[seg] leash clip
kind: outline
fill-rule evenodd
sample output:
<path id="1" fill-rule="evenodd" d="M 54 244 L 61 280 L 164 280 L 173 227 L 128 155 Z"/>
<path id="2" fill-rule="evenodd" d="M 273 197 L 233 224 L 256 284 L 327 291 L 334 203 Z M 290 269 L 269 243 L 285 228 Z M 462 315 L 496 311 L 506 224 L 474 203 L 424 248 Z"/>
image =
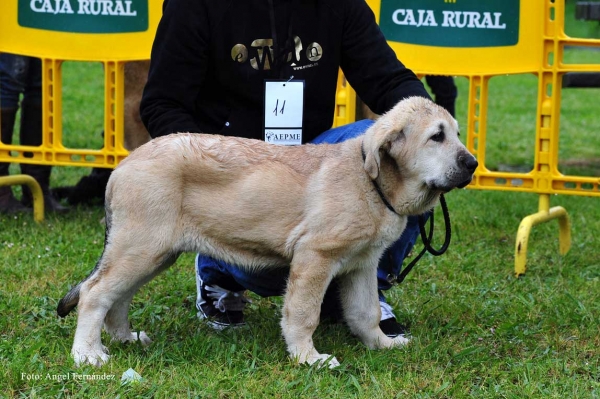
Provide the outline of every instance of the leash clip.
<path id="1" fill-rule="evenodd" d="M 395 285 L 397 282 L 397 276 L 392 273 L 389 273 L 386 278 L 387 282 L 391 285 Z"/>

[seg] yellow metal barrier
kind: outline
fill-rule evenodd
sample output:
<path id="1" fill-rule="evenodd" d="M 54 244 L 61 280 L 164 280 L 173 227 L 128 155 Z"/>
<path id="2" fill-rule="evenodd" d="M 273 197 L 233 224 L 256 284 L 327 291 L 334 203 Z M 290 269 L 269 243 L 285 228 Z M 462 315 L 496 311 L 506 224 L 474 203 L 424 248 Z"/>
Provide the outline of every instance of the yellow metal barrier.
<path id="1" fill-rule="evenodd" d="M 114 167 L 129 154 L 124 146 L 123 132 L 124 82 L 124 64 L 128 61 L 149 59 L 152 42 L 162 11 L 162 0 L 137 0 L 129 1 L 115 0 L 107 2 L 79 1 L 16 0 L 3 3 L 0 15 L 0 51 L 37 57 L 42 59 L 43 111 L 43 140 L 41 145 L 36 147 L 0 144 L 0 162 L 11 162 L 71 166 L 100 167 Z M 98 150 L 66 148 L 62 140 L 62 82 L 61 65 L 65 60 L 102 62 L 105 77 L 104 126 L 104 146 Z M 18 184 L 22 181 L 4 177 L 0 181 L 1 185 Z M 36 221 L 43 219 L 43 207 L 35 206 Z"/>
<path id="2" fill-rule="evenodd" d="M 523 219 L 518 231 L 515 252 L 515 272 L 517 276 L 525 272 L 527 244 L 530 230 L 534 225 L 554 219 L 559 221 L 560 253 L 566 253 L 570 246 L 570 226 L 567 212 L 561 207 L 550 208 L 550 194 L 562 194 L 600 196 L 600 179 L 596 177 L 566 176 L 558 171 L 559 124 L 562 76 L 569 72 L 600 72 L 600 64 L 567 64 L 563 59 L 565 46 L 600 47 L 600 40 L 569 38 L 564 31 L 565 0 L 489 0 L 484 2 L 476 0 L 366 0 L 374 12 L 385 36 L 402 61 L 419 75 L 441 75 L 464 76 L 469 79 L 469 96 L 467 122 L 467 148 L 478 158 L 479 166 L 469 188 L 538 193 L 540 197 L 538 212 Z M 536 125 L 534 166 L 530 172 L 522 173 L 491 171 L 486 166 L 486 132 L 489 79 L 493 76 L 525 73 L 538 76 L 537 121 Z"/>
<path id="3" fill-rule="evenodd" d="M 71 166 L 102 167 L 115 167 L 128 153 L 123 144 L 123 116 L 124 64 L 128 61 L 148 59 L 157 24 L 162 14 L 162 0 L 128 1 L 115 0 L 111 2 L 70 1 L 58 2 L 19 0 L 7 2 L 3 6 L 0 15 L 0 51 L 37 57 L 42 59 L 43 77 L 43 141 L 41 146 L 33 147 L 0 145 L 0 161 Z M 64 60 L 91 61 L 103 63 L 105 76 L 104 133 L 104 147 L 99 150 L 65 148 L 62 142 L 62 82 L 61 65 Z M 24 156 L 26 150 L 29 156 Z"/>

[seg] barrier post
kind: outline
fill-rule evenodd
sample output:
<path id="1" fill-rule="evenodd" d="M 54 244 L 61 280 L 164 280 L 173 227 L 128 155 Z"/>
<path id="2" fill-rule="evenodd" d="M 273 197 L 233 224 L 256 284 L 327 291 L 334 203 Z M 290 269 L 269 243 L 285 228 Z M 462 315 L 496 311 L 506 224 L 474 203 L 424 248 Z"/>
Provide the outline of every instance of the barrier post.
<path id="1" fill-rule="evenodd" d="M 526 269 L 527 248 L 530 232 L 533 226 L 550 221 L 554 219 L 558 219 L 559 225 L 559 251 L 562 256 L 569 251 L 571 244 L 571 229 L 569 217 L 565 209 L 560 206 L 549 208 L 550 198 L 549 194 L 541 194 L 539 200 L 539 211 L 524 218 L 521 222 L 518 229 L 515 247 L 515 274 L 517 277 L 525 273 Z"/>
<path id="2" fill-rule="evenodd" d="M 44 203 L 42 190 L 37 181 L 32 177 L 28 175 L 16 175 L 4 176 L 0 177 L 0 186 L 5 186 L 18 185 L 22 184 L 27 185 L 30 189 L 32 194 L 33 200 L 33 206 L 34 220 L 39 223 L 44 220 Z"/>

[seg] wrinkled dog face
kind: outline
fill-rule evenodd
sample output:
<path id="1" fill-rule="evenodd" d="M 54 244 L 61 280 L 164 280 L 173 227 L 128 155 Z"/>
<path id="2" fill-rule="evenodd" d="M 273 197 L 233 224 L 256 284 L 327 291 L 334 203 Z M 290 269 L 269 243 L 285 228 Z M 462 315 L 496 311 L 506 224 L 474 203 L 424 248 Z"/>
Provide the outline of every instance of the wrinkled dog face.
<path id="1" fill-rule="evenodd" d="M 413 189 L 423 190 L 423 202 L 435 202 L 439 194 L 468 185 L 478 164 L 476 160 L 459 140 L 458 123 L 446 110 L 429 100 L 417 97 L 412 97 L 402 101 L 377 121 L 378 130 L 374 140 L 366 145 L 372 150 L 371 157 L 367 156 L 364 167 L 373 180 L 378 177 L 380 165 L 380 151 L 386 152 L 396 163 L 401 176 L 413 184 Z"/>
<path id="2" fill-rule="evenodd" d="M 447 192 L 455 188 L 463 188 L 471 182 L 473 173 L 478 163 L 459 140 L 458 123 L 445 110 L 439 109 L 430 117 L 426 117 L 407 126 L 407 143 L 406 150 L 414 152 L 409 158 L 414 164 L 407 167 L 413 168 L 430 190 L 434 191 Z"/>

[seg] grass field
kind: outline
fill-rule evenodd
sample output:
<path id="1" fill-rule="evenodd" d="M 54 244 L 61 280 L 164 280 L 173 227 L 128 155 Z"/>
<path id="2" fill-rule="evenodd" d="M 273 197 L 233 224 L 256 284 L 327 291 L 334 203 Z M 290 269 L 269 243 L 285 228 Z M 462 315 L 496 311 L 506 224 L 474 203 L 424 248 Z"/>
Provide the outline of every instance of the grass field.
<path id="1" fill-rule="evenodd" d="M 532 194 L 463 190 L 448 194 L 454 237 L 448 253 L 438 258 L 425 256 L 405 282 L 387 293 L 400 321 L 410 326 L 414 340 L 405 348 L 389 351 L 369 351 L 341 324 L 320 325 L 314 338 L 318 350 L 336 355 L 343 365 L 334 371 L 297 366 L 287 358 L 279 327 L 280 298 L 254 298 L 247 312 L 248 328 L 216 333 L 196 319 L 192 254 L 182 256 L 175 266 L 141 289 L 134 301 L 130 315 L 134 328 L 146 331 L 155 342 L 149 347 L 111 343 L 102 335 L 114 358 L 102 368 L 75 368 L 69 354 L 76 322 L 75 314 L 60 320 L 55 311 L 58 300 L 90 272 L 101 253 L 104 233 L 102 208 L 80 207 L 65 215 L 46 215 L 46 220 L 38 226 L 29 214 L 0 217 L 0 397 L 158 398 L 171 397 L 232 398 L 349 398 L 464 398 L 600 398 L 600 200 L 596 197 L 554 196 L 551 205 L 563 205 L 571 215 L 573 246 L 565 257 L 558 254 L 558 228 L 556 222 L 535 226 L 530 237 L 527 274 L 517 280 L 513 275 L 515 234 L 522 217 L 537 211 L 537 196 Z M 536 79 L 532 76 L 508 76 L 492 79 L 488 147 L 490 168 L 530 167 L 533 161 Z M 596 89 L 564 90 L 560 158 L 567 173 L 600 177 L 600 122 Z M 72 147 L 100 147 L 102 125 L 102 73 L 100 65 L 66 63 L 64 84 L 65 140 Z M 53 170 L 52 186 L 74 184 L 88 169 L 59 167 Z M 458 120 L 465 131 L 466 79 L 459 78 Z M 131 367 L 144 378 L 138 383 L 121 384 L 121 374 Z M 580 61 L 600 54 L 571 49 L 567 55 Z"/>

